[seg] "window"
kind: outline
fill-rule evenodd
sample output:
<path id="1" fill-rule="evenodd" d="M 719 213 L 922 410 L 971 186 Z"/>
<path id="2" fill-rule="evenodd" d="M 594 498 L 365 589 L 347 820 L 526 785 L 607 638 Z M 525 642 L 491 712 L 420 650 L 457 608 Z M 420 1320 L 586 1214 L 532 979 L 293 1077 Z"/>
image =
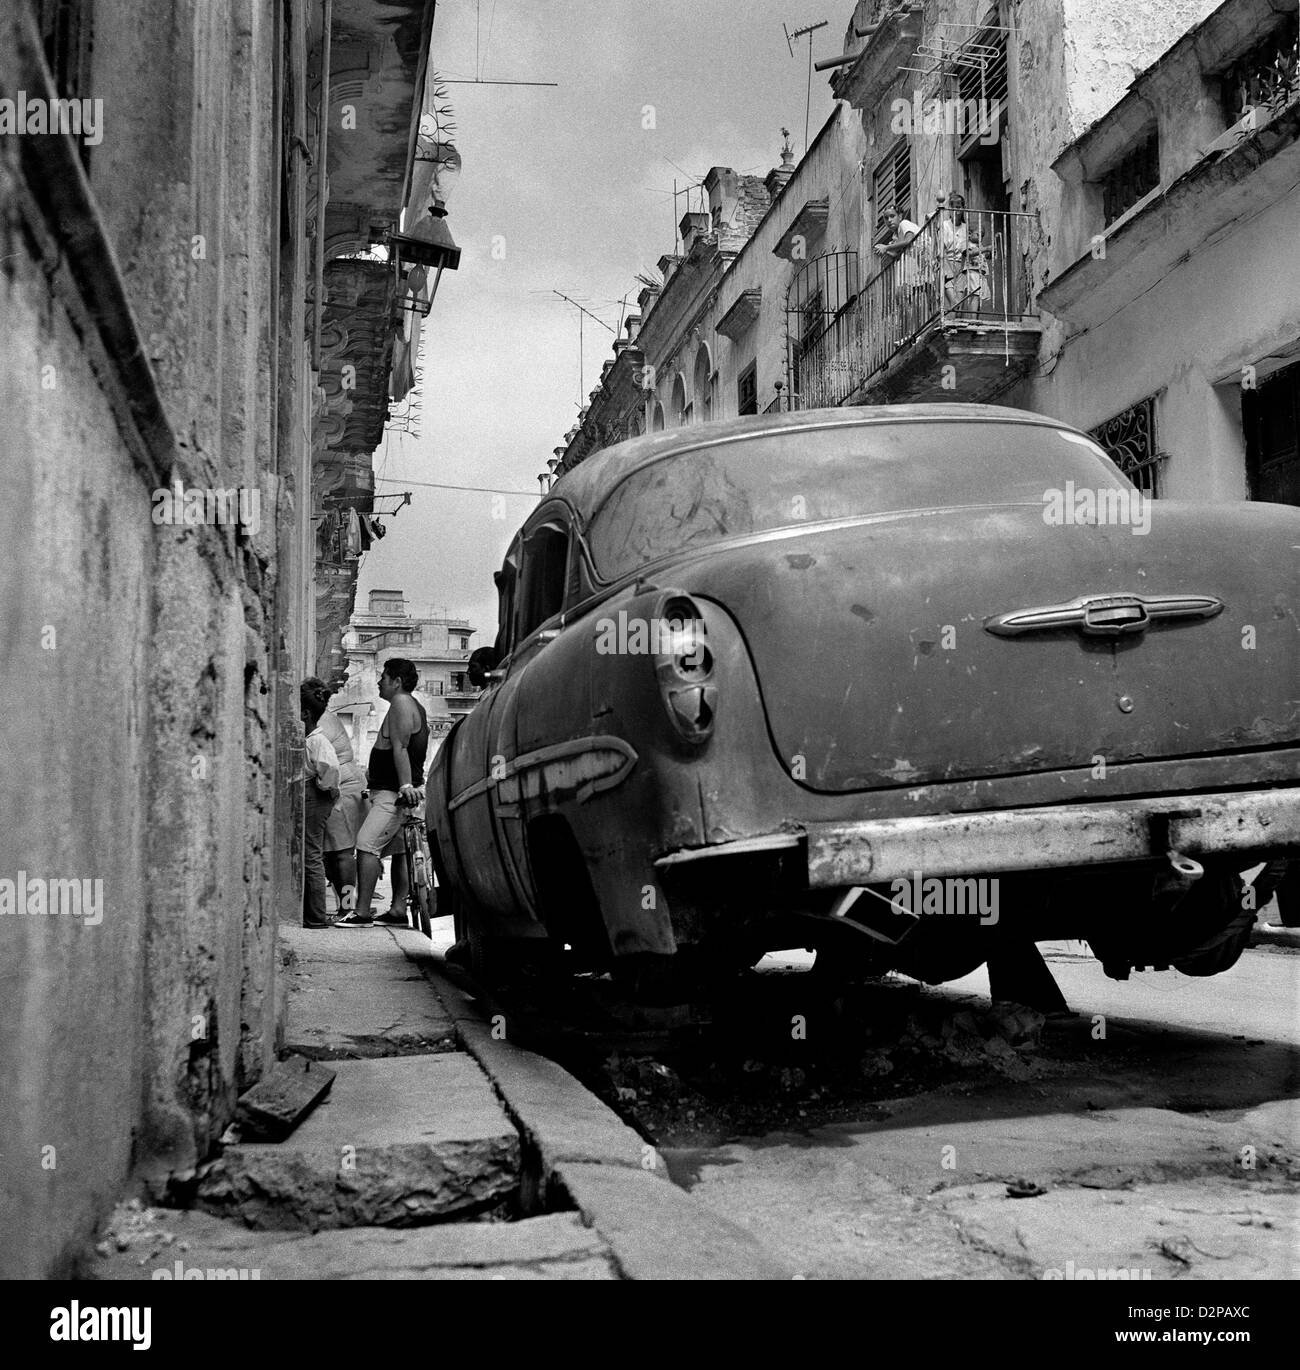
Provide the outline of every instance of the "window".
<path id="1" fill-rule="evenodd" d="M 470 634 L 462 632 L 453 632 L 449 634 L 450 646 L 452 650 L 466 650 L 469 645 Z"/>
<path id="2" fill-rule="evenodd" d="M 1279 28 L 1235 61 L 1221 76 L 1221 86 L 1224 115 L 1229 126 L 1237 124 L 1243 117 L 1247 108 L 1266 110 L 1279 108 L 1289 100 L 1294 84 L 1300 52 L 1300 14 L 1293 12 Z"/>
<path id="3" fill-rule="evenodd" d="M 518 637 L 521 641 L 547 620 L 559 613 L 563 605 L 568 547 L 567 529 L 560 523 L 542 525 L 532 532 L 525 543 L 519 606 Z"/>
<path id="4" fill-rule="evenodd" d="M 449 693 L 463 693 L 468 692 L 470 688 L 468 684 L 466 672 L 452 672 L 450 676 L 450 684 L 448 688 Z"/>
<path id="5" fill-rule="evenodd" d="M 752 362 L 741 374 L 738 380 L 738 415 L 758 414 L 758 388 L 756 368 L 756 362 Z"/>
<path id="6" fill-rule="evenodd" d="M 632 574 L 661 557 L 802 523 L 791 511 L 797 507 L 809 522 L 908 510 L 1023 504 L 1042 508 L 1044 488 L 1063 488 L 1067 479 L 1080 488 L 1127 490 L 1127 485 L 1103 451 L 1073 435 L 1030 421 L 902 420 L 811 430 L 794 443 L 780 435 L 756 435 L 724 445 L 669 454 L 627 473 L 609 492 L 588 524 L 588 544 L 598 574 L 607 581 Z"/>
<path id="7" fill-rule="evenodd" d="M 963 102 L 977 102 L 981 105 L 991 106 L 994 100 L 998 101 L 1001 109 L 1005 109 L 1008 97 L 1008 74 L 1006 33 L 1004 29 L 980 31 L 973 41 L 963 44 L 964 60 L 957 68 L 958 94 Z"/>
<path id="8" fill-rule="evenodd" d="M 1110 225 L 1160 183 L 1158 129 L 1152 128 L 1137 145 L 1100 179 L 1103 200 L 1104 222 L 1106 226 Z"/>
<path id="9" fill-rule="evenodd" d="M 684 378 L 680 373 L 675 377 L 672 390 L 671 409 L 672 424 L 673 428 L 682 426 L 688 419 L 688 411 Z"/>
<path id="10" fill-rule="evenodd" d="M 498 631 L 494 645 L 498 660 L 504 660 L 512 649 L 514 640 L 512 630 L 516 598 L 517 572 L 520 549 L 517 539 L 509 551 L 501 571 L 494 574 L 494 581 L 498 594 Z"/>
<path id="11" fill-rule="evenodd" d="M 694 367 L 694 411 L 700 421 L 707 422 L 712 416 L 712 361 L 707 345 L 702 342 L 697 350 Z"/>
<path id="12" fill-rule="evenodd" d="M 1247 471 L 1251 497 L 1256 500 L 1300 505 L 1300 363 L 1289 366 L 1263 381 L 1256 390 L 1242 391 L 1243 425 L 1246 441 Z"/>
<path id="13" fill-rule="evenodd" d="M 1159 496 L 1158 472 L 1164 455 L 1157 451 L 1155 396 L 1150 396 L 1091 430 L 1090 435 L 1105 449 L 1121 472 L 1141 490 L 1153 498 Z"/>
<path id="14" fill-rule="evenodd" d="M 885 210 L 894 206 L 904 218 L 911 218 L 910 142 L 905 138 L 900 140 L 877 166 L 873 174 L 873 189 L 872 198 L 877 228 L 883 228 L 882 217 Z"/>

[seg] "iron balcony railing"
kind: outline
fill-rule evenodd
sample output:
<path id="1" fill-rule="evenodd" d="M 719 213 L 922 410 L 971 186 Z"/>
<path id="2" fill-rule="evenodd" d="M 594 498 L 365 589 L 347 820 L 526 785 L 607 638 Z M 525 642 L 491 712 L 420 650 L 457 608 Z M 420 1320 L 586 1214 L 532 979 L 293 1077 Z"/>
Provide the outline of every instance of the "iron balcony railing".
<path id="1" fill-rule="evenodd" d="M 789 307 L 791 340 L 791 383 L 797 408 L 841 405 L 925 331 L 952 323 L 1010 323 L 1032 318 L 1035 313 L 1027 276 L 1027 257 L 1038 221 L 1033 213 L 969 210 L 961 221 L 951 210 L 938 210 L 893 261 L 883 254 L 876 259 L 885 263 L 860 289 L 841 291 L 826 288 L 846 278 L 843 267 L 819 272 L 817 261 L 804 268 L 813 283 L 796 292 L 796 302 Z"/>

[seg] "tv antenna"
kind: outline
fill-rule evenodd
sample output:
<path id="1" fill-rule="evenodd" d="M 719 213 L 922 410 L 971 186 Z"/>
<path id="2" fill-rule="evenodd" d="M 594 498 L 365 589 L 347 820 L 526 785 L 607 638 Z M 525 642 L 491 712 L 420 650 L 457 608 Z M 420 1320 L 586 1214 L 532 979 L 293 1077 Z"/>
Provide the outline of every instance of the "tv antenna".
<path id="1" fill-rule="evenodd" d="M 579 334 L 579 398 L 578 407 L 581 411 L 586 395 L 585 388 L 584 357 L 583 317 L 590 318 L 617 336 L 616 330 L 604 320 L 564 293 L 553 288 L 552 293 L 578 310 Z"/>
<path id="2" fill-rule="evenodd" d="M 811 81 L 813 66 L 813 41 L 811 35 L 822 27 L 826 27 L 829 21 L 824 20 L 797 29 L 791 33 L 783 22 L 783 27 L 791 57 L 795 56 L 793 42 L 803 36 L 808 36 L 808 76 L 806 106 L 804 152 L 807 153 L 811 97 Z"/>
<path id="3" fill-rule="evenodd" d="M 474 78 L 443 78 L 445 84 L 465 84 L 503 86 L 527 86 L 556 87 L 559 83 L 552 81 L 508 80 L 496 80 L 486 79 L 481 75 L 486 59 L 486 50 L 490 44 L 495 17 L 496 0 L 493 0 L 486 37 L 483 38 L 481 20 L 482 0 L 476 0 L 475 8 L 476 22 L 475 29 L 476 45 Z"/>

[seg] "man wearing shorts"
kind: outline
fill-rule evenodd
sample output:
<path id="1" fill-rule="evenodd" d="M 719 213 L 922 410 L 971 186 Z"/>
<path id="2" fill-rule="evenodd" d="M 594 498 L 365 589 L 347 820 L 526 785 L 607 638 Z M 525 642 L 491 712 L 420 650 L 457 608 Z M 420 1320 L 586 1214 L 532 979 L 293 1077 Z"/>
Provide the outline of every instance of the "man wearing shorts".
<path id="1" fill-rule="evenodd" d="M 357 835 L 358 893 L 356 909 L 337 922 L 336 926 L 374 926 L 371 902 L 382 868 L 381 856 L 394 855 L 393 906 L 379 921 L 406 926 L 407 919 L 399 910 L 399 891 L 405 887 L 405 879 L 398 880 L 397 862 L 403 862 L 400 827 L 422 784 L 429 733 L 426 712 L 411 694 L 419 680 L 413 662 L 402 658 L 388 658 L 379 679 L 379 694 L 389 707 L 369 759 L 367 774 L 371 805 Z"/>

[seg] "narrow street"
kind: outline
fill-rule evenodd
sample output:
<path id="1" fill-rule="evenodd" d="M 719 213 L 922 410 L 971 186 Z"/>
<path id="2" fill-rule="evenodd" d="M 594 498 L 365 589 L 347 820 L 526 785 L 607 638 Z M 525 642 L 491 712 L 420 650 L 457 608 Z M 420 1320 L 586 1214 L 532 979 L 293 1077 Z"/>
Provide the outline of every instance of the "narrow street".
<path id="1" fill-rule="evenodd" d="M 1082 1269 L 1140 1271 L 1144 1280 L 1300 1278 L 1300 1017 L 1297 1013 L 1297 950 L 1249 952 L 1206 999 L 1205 986 L 1173 974 L 1138 976 L 1123 986 L 1107 981 L 1086 951 L 1059 946 L 1046 959 L 1079 1018 L 1039 1029 L 1037 1045 L 990 1054 L 988 1042 L 960 1034 L 967 1016 L 987 1012 L 987 985 L 981 974 L 924 994 L 919 1010 L 932 1035 L 918 1049 L 937 1058 L 932 1085 L 900 1097 L 888 1089 L 854 1118 L 819 1125 L 795 1088 L 786 1115 L 759 1138 L 739 1137 L 710 1145 L 667 1145 L 664 1152 L 671 1175 L 711 1206 L 739 1221 L 811 1278 L 1054 1278 Z"/>
<path id="2" fill-rule="evenodd" d="M 114 1341 L 188 1360 L 206 1336 L 226 1360 L 268 1324 L 267 1355 L 346 1352 L 299 1282 L 908 1283 L 896 1326 L 968 1340 L 973 1327 L 1087 1326 L 1087 1354 L 1145 1331 L 1200 1345 L 1290 1326 L 1285 1290 L 1300 1272 L 1300 0 L 656 0 L 0 0 L 0 1164 L 0 1280 L 41 1285 L 15 1316 L 35 1342 Z M 1185 1289 L 1218 1286 L 1239 1327 L 1214 1326 Z M 238 1298 L 195 1304 L 175 1283 L 238 1281 Z"/>

